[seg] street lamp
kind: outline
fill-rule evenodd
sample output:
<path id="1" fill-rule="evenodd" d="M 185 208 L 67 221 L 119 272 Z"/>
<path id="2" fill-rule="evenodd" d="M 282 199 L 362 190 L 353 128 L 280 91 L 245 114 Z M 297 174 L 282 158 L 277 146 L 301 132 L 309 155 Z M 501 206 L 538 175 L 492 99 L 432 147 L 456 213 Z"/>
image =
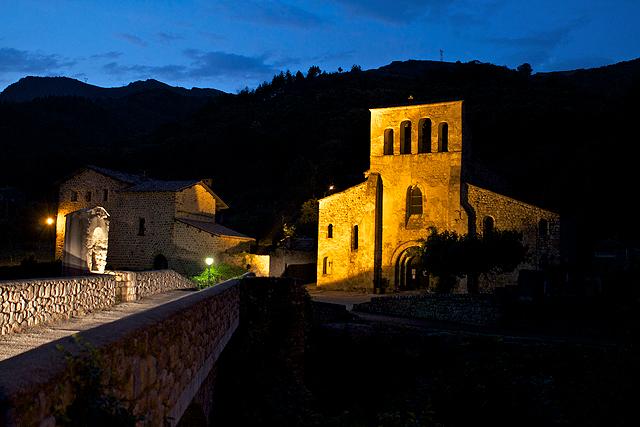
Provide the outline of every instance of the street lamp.
<path id="1" fill-rule="evenodd" d="M 51 217 L 47 217 L 45 220 L 46 225 L 50 226 L 54 224 L 54 219 Z"/>
<path id="2" fill-rule="evenodd" d="M 207 285 L 210 286 L 211 286 L 211 267 L 214 261 L 215 260 L 211 257 L 207 257 L 205 260 L 205 262 L 208 267 L 208 278 Z"/>

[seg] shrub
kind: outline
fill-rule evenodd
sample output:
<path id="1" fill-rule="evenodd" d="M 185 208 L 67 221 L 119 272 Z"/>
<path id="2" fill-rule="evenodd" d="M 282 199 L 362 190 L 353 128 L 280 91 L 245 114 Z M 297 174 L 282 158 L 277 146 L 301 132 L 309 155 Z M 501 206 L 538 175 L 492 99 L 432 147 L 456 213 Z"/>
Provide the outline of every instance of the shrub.
<path id="1" fill-rule="evenodd" d="M 241 267 L 236 266 L 224 263 L 219 263 L 206 268 L 198 275 L 191 277 L 192 280 L 196 282 L 198 289 L 203 289 L 215 285 L 219 283 L 244 274 L 247 270 Z"/>

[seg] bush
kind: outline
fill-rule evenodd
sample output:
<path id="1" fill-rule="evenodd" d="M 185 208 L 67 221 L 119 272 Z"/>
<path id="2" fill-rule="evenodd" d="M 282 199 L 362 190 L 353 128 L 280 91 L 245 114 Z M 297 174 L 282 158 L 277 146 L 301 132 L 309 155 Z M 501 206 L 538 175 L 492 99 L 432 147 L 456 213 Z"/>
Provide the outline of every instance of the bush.
<path id="1" fill-rule="evenodd" d="M 224 263 L 219 263 L 206 268 L 198 275 L 191 277 L 192 280 L 196 282 L 198 289 L 202 289 L 213 286 L 221 282 L 240 276 L 247 272 L 244 268 Z"/>

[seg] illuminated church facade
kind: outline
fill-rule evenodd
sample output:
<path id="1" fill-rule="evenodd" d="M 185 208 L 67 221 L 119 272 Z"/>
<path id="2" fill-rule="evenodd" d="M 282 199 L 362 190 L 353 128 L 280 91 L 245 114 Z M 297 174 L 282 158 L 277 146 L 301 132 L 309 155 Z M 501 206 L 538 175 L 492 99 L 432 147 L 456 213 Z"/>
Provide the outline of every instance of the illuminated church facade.
<path id="1" fill-rule="evenodd" d="M 317 285 L 323 287 L 372 290 L 381 286 L 399 290 L 429 286 L 429 274 L 419 267 L 413 251 L 428 234 L 431 227 L 463 233 L 483 233 L 495 229 L 521 231 L 528 250 L 526 261 L 518 267 L 536 270 L 559 259 L 560 219 L 558 214 L 465 182 L 464 151 L 463 101 L 430 104 L 371 109 L 370 136 L 370 168 L 365 174 L 366 180 L 360 184 L 319 200 L 319 217 Z M 517 271 L 481 283 L 481 290 L 485 291 L 517 280 Z M 458 290 L 465 289 L 464 283 L 459 283 Z"/>

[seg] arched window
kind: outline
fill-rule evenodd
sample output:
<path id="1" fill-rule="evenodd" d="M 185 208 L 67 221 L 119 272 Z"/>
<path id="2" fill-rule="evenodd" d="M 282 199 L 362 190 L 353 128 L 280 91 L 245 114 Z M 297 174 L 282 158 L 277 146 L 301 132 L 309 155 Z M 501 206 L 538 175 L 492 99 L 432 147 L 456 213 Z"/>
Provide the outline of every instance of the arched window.
<path id="1" fill-rule="evenodd" d="M 400 126 L 400 154 L 411 154 L 411 121 L 403 121 Z"/>
<path id="2" fill-rule="evenodd" d="M 328 257 L 324 257 L 323 260 L 323 267 L 322 271 L 323 275 L 326 275 L 331 274 L 332 266 L 332 261 L 330 261 Z"/>
<path id="3" fill-rule="evenodd" d="M 441 152 L 447 152 L 448 150 L 448 125 L 446 122 L 442 122 L 439 126 L 438 143 L 438 151 Z"/>
<path id="4" fill-rule="evenodd" d="M 333 238 L 333 224 L 329 224 L 327 230 L 327 238 Z"/>
<path id="5" fill-rule="evenodd" d="M 549 231 L 549 224 L 547 220 L 545 219 L 540 219 L 538 226 L 538 230 L 539 236 L 540 238 L 545 239 L 548 237 Z"/>
<path id="6" fill-rule="evenodd" d="M 486 216 L 483 220 L 483 236 L 487 237 L 491 235 L 494 231 L 495 227 L 495 222 L 494 218 L 490 216 Z"/>
<path id="7" fill-rule="evenodd" d="M 425 118 L 420 120 L 419 124 L 418 147 L 418 153 L 431 153 L 431 133 L 432 123 L 429 118 Z"/>
<path id="8" fill-rule="evenodd" d="M 407 193 L 407 217 L 414 215 L 422 215 L 423 211 L 423 200 L 422 193 L 419 187 L 413 186 L 408 188 Z"/>
<path id="9" fill-rule="evenodd" d="M 72 190 L 70 194 L 70 201 L 75 202 L 79 201 L 78 200 L 78 192 Z"/>
<path id="10" fill-rule="evenodd" d="M 393 155 L 393 144 L 394 140 L 393 129 L 385 129 L 384 134 L 384 150 L 383 154 L 386 155 Z"/>
<path id="11" fill-rule="evenodd" d="M 85 201 L 87 202 L 91 202 L 92 198 L 92 193 L 91 191 L 87 191 L 85 195 Z"/>
<path id="12" fill-rule="evenodd" d="M 356 251 L 357 249 L 358 251 L 359 241 L 359 232 L 358 225 L 354 225 L 353 227 L 352 238 L 352 250 Z"/>

